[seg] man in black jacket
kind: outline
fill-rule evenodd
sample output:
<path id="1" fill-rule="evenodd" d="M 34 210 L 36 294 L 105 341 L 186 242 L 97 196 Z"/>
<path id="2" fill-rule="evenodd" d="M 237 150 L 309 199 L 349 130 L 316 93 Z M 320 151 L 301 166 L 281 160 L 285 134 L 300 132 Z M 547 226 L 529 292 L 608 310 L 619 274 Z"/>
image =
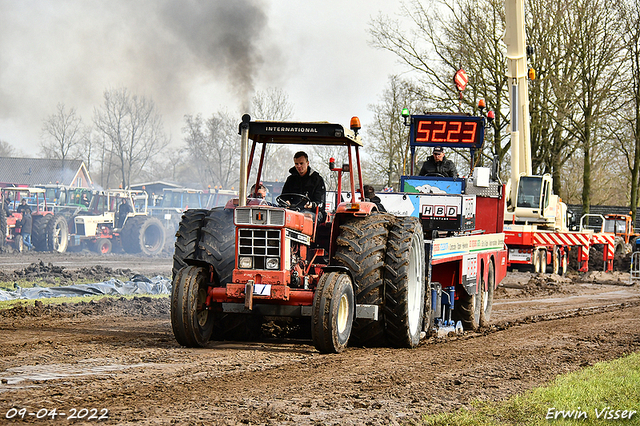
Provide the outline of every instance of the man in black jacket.
<path id="1" fill-rule="evenodd" d="M 121 203 L 118 207 L 117 216 L 117 226 L 118 228 L 122 228 L 126 219 L 128 214 L 133 212 L 133 211 L 132 207 L 128 203 L 126 198 L 122 198 Z"/>
<path id="2" fill-rule="evenodd" d="M 429 176 L 440 175 L 444 177 L 450 177 L 457 178 L 458 176 L 457 170 L 455 164 L 450 160 L 445 157 L 443 148 L 439 146 L 433 149 L 433 155 L 428 158 L 423 164 L 419 173 L 420 176 Z"/>
<path id="3" fill-rule="evenodd" d="M 386 212 L 385 208 L 382 204 L 381 200 L 375 193 L 373 186 L 369 185 L 364 185 L 363 189 L 364 191 L 365 198 L 369 200 L 371 202 L 375 203 L 378 208 L 379 212 Z"/>
<path id="4" fill-rule="evenodd" d="M 26 245 L 27 249 L 30 250 L 33 248 L 31 241 L 32 224 L 32 220 L 31 209 L 27 206 L 22 212 L 21 227 L 20 231 L 22 236 L 24 245 Z"/>
<path id="5" fill-rule="evenodd" d="M 326 218 L 325 206 L 326 198 L 326 192 L 324 180 L 317 171 L 312 170 L 309 165 L 308 156 L 305 152 L 299 151 L 294 156 L 294 162 L 295 166 L 289 170 L 290 174 L 283 187 L 281 194 L 300 194 L 309 197 L 309 202 L 304 205 L 302 211 L 314 213 L 314 216 L 318 206 L 318 223 L 323 223 Z"/>

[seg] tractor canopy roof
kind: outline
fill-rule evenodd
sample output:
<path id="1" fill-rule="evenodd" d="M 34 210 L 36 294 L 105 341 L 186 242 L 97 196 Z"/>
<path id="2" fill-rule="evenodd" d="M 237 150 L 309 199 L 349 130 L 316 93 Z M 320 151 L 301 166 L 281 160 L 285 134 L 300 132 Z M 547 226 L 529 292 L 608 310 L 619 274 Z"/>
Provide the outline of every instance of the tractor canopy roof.
<path id="1" fill-rule="evenodd" d="M 2 191 L 13 192 L 27 192 L 31 194 L 40 194 L 45 192 L 44 188 L 22 187 L 4 187 L 6 188 L 1 188 Z"/>
<path id="2" fill-rule="evenodd" d="M 325 122 L 292 122 L 270 121 L 249 121 L 249 138 L 255 142 L 275 144 L 328 145 L 362 146 L 361 138 L 349 129 L 345 129 L 342 125 Z"/>

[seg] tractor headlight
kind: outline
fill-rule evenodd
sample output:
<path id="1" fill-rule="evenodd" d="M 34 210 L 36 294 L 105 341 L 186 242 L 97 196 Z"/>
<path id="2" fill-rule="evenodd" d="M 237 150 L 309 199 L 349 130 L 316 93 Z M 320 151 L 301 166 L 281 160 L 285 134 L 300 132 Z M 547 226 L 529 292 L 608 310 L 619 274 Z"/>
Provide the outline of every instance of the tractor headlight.
<path id="1" fill-rule="evenodd" d="M 253 266 L 253 261 L 252 257 L 240 257 L 239 260 L 239 268 L 244 269 L 251 269 Z"/>
<path id="2" fill-rule="evenodd" d="M 268 258 L 266 262 L 266 269 L 273 270 L 277 270 L 279 267 L 279 259 L 277 258 Z"/>

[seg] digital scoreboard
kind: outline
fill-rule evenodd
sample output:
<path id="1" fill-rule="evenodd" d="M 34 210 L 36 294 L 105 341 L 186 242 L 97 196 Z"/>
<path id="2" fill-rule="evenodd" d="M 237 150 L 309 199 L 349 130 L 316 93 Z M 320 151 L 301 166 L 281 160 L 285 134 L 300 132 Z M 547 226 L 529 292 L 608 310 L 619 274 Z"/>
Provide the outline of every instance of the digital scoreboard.
<path id="1" fill-rule="evenodd" d="M 414 133 L 412 138 L 415 145 L 433 146 L 478 148 L 482 146 L 484 139 L 484 117 L 480 117 L 460 115 L 425 115 L 423 116 L 413 116 L 412 129 Z"/>

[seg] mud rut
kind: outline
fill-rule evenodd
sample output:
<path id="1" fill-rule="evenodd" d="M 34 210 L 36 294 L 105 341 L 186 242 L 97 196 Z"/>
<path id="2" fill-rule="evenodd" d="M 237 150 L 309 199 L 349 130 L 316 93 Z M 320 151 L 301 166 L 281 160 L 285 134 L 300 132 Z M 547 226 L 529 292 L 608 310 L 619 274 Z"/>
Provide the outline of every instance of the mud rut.
<path id="1" fill-rule="evenodd" d="M 428 339 L 414 350 L 350 348 L 340 355 L 319 355 L 309 341 L 267 340 L 251 343 L 230 342 L 212 343 L 205 349 L 184 349 L 175 342 L 169 319 L 169 299 L 108 300 L 71 306 L 16 308 L 0 312 L 0 424 L 11 407 L 26 408 L 33 413 L 44 408 L 66 413 L 73 409 L 109 409 L 107 424 L 386 424 L 409 423 L 423 413 L 440 413 L 468 405 L 473 399 L 498 400 L 545 383 L 560 374 L 640 350 L 640 287 L 583 282 L 590 277 L 530 281 L 531 275 L 512 273 L 497 292 L 491 326 L 478 332 L 440 340 Z M 170 274 L 171 258 L 150 260 L 156 270 Z M 116 267 L 135 271 L 139 258 L 122 258 Z M 23 423 L 43 422 L 27 415 Z M 57 423 L 69 421 L 59 417 Z"/>

